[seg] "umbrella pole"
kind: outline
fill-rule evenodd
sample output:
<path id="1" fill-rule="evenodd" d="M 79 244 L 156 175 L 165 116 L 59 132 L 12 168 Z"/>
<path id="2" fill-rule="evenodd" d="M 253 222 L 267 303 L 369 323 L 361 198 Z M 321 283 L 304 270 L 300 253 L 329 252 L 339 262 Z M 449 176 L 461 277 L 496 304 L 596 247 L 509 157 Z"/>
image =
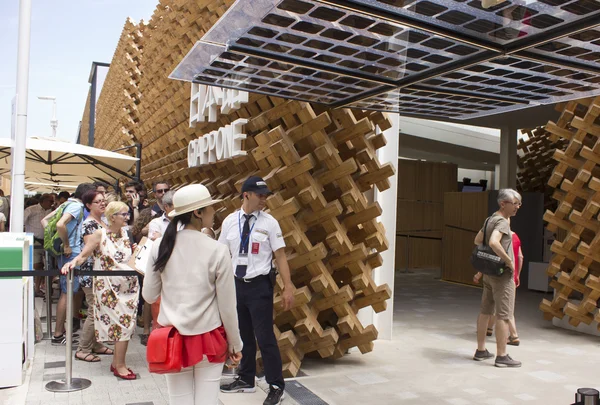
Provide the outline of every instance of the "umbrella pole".
<path id="1" fill-rule="evenodd" d="M 141 181 L 141 169 L 142 149 L 142 145 L 141 143 L 137 143 L 136 145 L 135 143 L 136 149 L 136 158 L 137 156 L 138 160 L 136 163 L 136 177 L 137 181 Z"/>
<path id="2" fill-rule="evenodd" d="M 30 40 L 31 34 L 31 0 L 20 0 L 19 19 L 18 53 L 17 58 L 17 80 L 15 110 L 13 113 L 15 116 L 15 128 L 13 128 L 14 148 L 12 156 L 12 169 L 11 212 L 11 231 L 16 232 L 22 232 L 24 219 L 24 192 L 25 170 L 26 139 L 27 131 L 27 112 L 29 77 Z"/>

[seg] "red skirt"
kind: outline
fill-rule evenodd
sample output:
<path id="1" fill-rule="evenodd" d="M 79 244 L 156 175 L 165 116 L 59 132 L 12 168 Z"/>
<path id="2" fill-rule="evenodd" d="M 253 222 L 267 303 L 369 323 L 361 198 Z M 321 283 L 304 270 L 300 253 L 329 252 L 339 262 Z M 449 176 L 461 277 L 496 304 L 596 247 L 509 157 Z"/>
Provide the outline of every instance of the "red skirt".
<path id="1" fill-rule="evenodd" d="M 182 335 L 182 367 L 192 367 L 201 361 L 205 355 L 210 363 L 224 363 L 227 357 L 228 345 L 224 328 L 221 326 L 211 331 L 199 335 L 187 336 Z"/>

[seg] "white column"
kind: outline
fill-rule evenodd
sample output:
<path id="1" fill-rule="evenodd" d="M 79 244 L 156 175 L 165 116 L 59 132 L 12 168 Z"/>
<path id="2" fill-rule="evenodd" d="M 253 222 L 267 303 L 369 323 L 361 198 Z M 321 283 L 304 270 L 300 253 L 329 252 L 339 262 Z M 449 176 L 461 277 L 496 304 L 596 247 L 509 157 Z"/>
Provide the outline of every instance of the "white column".
<path id="1" fill-rule="evenodd" d="M 398 162 L 400 119 L 400 114 L 388 114 L 388 117 L 392 123 L 392 127 L 384 132 L 387 143 L 384 147 L 378 150 L 378 154 L 379 160 L 382 165 L 388 163 L 394 166 L 395 175 L 389 178 L 391 187 L 383 192 L 375 191 L 375 199 L 380 205 L 382 209 L 382 214 L 379 219 L 385 226 L 385 235 L 389 244 L 389 249 L 381 253 L 383 260 L 383 265 L 374 271 L 374 280 L 377 285 L 386 284 L 391 288 L 391 297 L 387 301 L 387 309 L 382 312 L 374 314 L 373 323 L 379 332 L 378 339 L 392 340 L 393 321 L 395 266 L 396 227 L 398 184 Z"/>
<path id="2" fill-rule="evenodd" d="M 11 231 L 16 232 L 23 232 L 24 204 L 25 157 L 26 149 L 27 123 L 27 112 L 28 94 L 29 74 L 31 7 L 31 0 L 21 0 L 19 12 L 19 31 L 17 65 L 16 130 L 12 155 L 11 215 Z"/>
<path id="3" fill-rule="evenodd" d="M 498 188 L 516 188 L 517 164 L 517 152 L 518 128 L 512 127 L 506 127 L 501 129 L 500 152 L 500 183 Z"/>

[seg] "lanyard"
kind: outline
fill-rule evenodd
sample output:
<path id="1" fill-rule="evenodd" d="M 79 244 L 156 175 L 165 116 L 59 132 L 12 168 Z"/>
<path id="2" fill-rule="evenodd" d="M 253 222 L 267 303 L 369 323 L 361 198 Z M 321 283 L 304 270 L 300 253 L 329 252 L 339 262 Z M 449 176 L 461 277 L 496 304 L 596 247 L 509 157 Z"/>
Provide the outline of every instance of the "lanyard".
<path id="1" fill-rule="evenodd" d="M 246 238 L 247 239 L 243 239 L 242 235 L 241 220 L 241 209 L 238 213 L 238 224 L 240 236 L 242 250 L 244 250 L 245 243 L 249 241 L 248 240 L 257 221 L 258 221 L 258 217 L 260 214 L 260 212 L 258 213 L 255 221 L 252 225 Z M 250 218 L 247 219 L 250 220 Z M 244 252 L 247 253 L 247 252 L 248 251 Z"/>

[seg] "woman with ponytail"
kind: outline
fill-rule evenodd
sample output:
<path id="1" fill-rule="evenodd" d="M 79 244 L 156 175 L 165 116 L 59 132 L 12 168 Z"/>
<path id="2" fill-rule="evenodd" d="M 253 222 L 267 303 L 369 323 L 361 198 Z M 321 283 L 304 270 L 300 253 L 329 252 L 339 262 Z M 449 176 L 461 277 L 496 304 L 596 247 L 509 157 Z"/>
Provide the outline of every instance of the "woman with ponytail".
<path id="1" fill-rule="evenodd" d="M 215 210 L 213 205 L 221 201 L 212 199 L 206 187 L 196 184 L 183 187 L 176 192 L 173 198 L 174 209 L 169 214 L 171 220 L 163 236 L 155 241 L 151 250 L 142 293 L 147 303 L 154 303 L 161 297 L 158 325 L 175 327 L 182 336 L 183 343 L 181 372 L 166 375 L 170 403 L 181 405 L 214 405 L 218 403 L 219 383 L 224 361 L 228 358 L 235 364 L 241 360 L 242 341 L 239 334 L 236 304 L 236 295 L 229 249 L 202 232 L 202 228 L 212 228 Z"/>

